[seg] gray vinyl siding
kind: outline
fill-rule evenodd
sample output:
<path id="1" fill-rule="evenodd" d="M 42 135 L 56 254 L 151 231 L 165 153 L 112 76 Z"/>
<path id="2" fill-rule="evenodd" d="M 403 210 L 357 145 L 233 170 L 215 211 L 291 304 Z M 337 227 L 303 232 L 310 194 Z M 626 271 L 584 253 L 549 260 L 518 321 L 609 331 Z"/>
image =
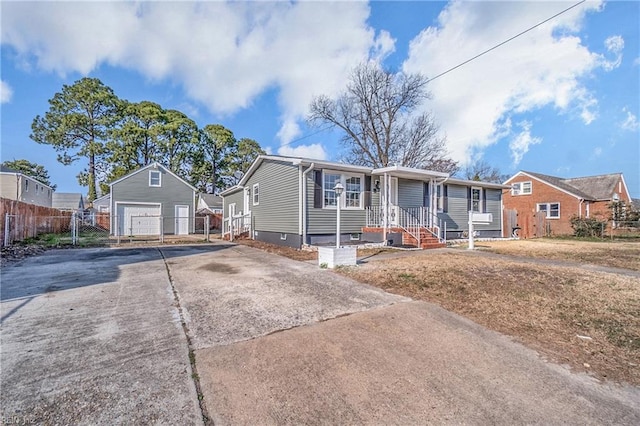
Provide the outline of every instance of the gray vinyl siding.
<path id="1" fill-rule="evenodd" d="M 422 181 L 413 180 L 399 179 L 398 182 L 398 205 L 403 208 L 423 206 L 424 199 L 423 197 L 424 185 Z"/>
<path id="2" fill-rule="evenodd" d="M 36 180 L 21 174 L 11 173 L 2 173 L 0 181 L 0 196 L 10 199 L 21 201 L 30 204 L 47 207 L 52 207 L 52 189 Z"/>
<path id="3" fill-rule="evenodd" d="M 298 219 L 299 209 L 299 167 L 290 163 L 270 160 L 265 160 L 250 177 L 244 186 L 250 191 L 249 208 L 252 213 L 252 228 L 256 231 L 265 231 L 290 234 L 291 233 L 299 235 Z M 253 205 L 253 184 L 259 184 L 259 205 Z M 243 197 L 238 205 L 242 206 L 244 202 Z"/>
<path id="4" fill-rule="evenodd" d="M 157 169 L 146 169 L 128 176 L 120 181 L 115 183 L 111 187 L 111 211 L 114 216 L 118 214 L 114 203 L 125 204 L 152 203 L 160 203 L 163 220 L 163 232 L 172 235 L 175 231 L 175 205 L 189 205 L 189 230 L 193 233 L 193 219 L 195 215 L 194 205 L 195 201 L 195 193 L 193 189 L 160 167 Z M 161 172 L 161 187 L 149 187 L 149 170 L 156 170 Z"/>
<path id="5" fill-rule="evenodd" d="M 236 213 L 244 209 L 243 205 L 244 201 L 243 196 L 243 189 L 239 188 L 238 190 L 230 194 L 223 197 L 223 217 L 228 219 L 229 215 L 229 205 L 236 203 Z"/>
<path id="6" fill-rule="evenodd" d="M 447 231 L 462 230 L 468 230 L 468 187 L 456 185 L 448 185 L 448 207 L 446 212 L 439 213 L 438 217 L 446 222 Z M 473 227 L 477 230 L 501 230 L 501 189 L 492 189 L 482 188 L 486 193 L 486 209 L 485 213 L 492 213 L 493 217 L 493 221 L 489 224 L 478 224 Z"/>
<path id="7" fill-rule="evenodd" d="M 337 213 L 335 208 L 328 209 L 318 208 L 314 208 L 314 188 L 313 173 L 307 174 L 307 204 L 308 208 L 307 212 L 308 222 L 307 234 L 335 234 L 336 230 L 336 217 Z M 361 209 L 341 209 L 341 234 L 360 233 L 366 224 L 366 212 L 364 208 Z M 379 193 L 372 195 L 372 205 L 379 202 Z M 364 193 L 360 196 L 364 197 Z"/>

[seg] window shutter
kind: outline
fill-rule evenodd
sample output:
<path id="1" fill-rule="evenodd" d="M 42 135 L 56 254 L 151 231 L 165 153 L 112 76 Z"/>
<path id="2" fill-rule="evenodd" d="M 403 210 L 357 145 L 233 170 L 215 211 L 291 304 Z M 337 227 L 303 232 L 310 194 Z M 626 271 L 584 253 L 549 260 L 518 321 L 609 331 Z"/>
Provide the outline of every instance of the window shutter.
<path id="1" fill-rule="evenodd" d="M 322 170 L 314 170 L 313 175 L 314 173 L 314 208 L 322 208 L 323 204 L 322 177 Z"/>
<path id="2" fill-rule="evenodd" d="M 468 206 L 467 211 L 471 211 L 472 207 L 472 191 L 471 187 L 468 187 L 467 190 L 467 196 Z"/>
<path id="3" fill-rule="evenodd" d="M 448 185 L 443 185 L 443 212 L 448 212 Z"/>
<path id="4" fill-rule="evenodd" d="M 487 213 L 487 193 L 486 188 L 482 190 L 482 211 L 483 213 Z"/>
<path id="5" fill-rule="evenodd" d="M 423 206 L 425 207 L 429 207 L 430 205 L 430 193 L 429 188 L 430 190 L 430 185 L 428 182 L 424 182 L 423 185 Z"/>
<path id="6" fill-rule="evenodd" d="M 372 182 L 372 180 L 371 176 L 365 176 L 364 193 L 364 207 L 370 207 L 371 205 Z"/>

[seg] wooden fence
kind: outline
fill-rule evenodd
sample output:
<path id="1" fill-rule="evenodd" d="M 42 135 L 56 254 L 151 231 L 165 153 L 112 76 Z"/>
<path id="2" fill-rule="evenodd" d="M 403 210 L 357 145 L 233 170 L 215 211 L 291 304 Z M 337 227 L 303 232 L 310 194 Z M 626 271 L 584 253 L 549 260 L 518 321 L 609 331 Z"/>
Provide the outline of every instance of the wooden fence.
<path id="1" fill-rule="evenodd" d="M 7 213 L 9 215 L 8 242 L 20 241 L 44 233 L 61 233 L 69 231 L 71 215 L 71 212 L 65 212 L 49 207 L 39 206 L 5 198 L 0 198 L 0 244 L 5 245 L 5 230 Z"/>

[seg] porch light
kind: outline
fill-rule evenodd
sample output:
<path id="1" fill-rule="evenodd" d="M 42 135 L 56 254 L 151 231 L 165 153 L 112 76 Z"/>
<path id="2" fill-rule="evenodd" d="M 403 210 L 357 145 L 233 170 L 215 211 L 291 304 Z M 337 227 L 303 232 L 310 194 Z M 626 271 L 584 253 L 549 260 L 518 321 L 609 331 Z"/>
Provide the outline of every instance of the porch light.
<path id="1" fill-rule="evenodd" d="M 339 181 L 333 188 L 336 194 L 337 219 L 336 228 L 336 248 L 340 248 L 340 221 L 341 223 L 340 216 L 341 204 L 340 199 L 344 189 L 343 185 Z"/>

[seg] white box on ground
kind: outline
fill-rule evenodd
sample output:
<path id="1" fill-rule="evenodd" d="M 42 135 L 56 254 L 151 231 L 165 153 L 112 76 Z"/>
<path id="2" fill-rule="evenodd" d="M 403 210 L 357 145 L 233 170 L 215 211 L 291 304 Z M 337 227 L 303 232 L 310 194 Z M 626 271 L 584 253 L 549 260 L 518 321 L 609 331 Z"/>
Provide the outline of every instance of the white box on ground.
<path id="1" fill-rule="evenodd" d="M 473 214 L 472 212 L 472 221 L 475 223 L 490 223 L 494 220 L 493 219 L 492 213 L 478 213 L 474 212 Z"/>
<path id="2" fill-rule="evenodd" d="M 356 265 L 356 256 L 357 250 L 355 246 L 339 247 L 318 247 L 318 261 L 319 266 L 325 265 L 329 268 L 334 268 L 337 266 L 351 266 Z"/>

